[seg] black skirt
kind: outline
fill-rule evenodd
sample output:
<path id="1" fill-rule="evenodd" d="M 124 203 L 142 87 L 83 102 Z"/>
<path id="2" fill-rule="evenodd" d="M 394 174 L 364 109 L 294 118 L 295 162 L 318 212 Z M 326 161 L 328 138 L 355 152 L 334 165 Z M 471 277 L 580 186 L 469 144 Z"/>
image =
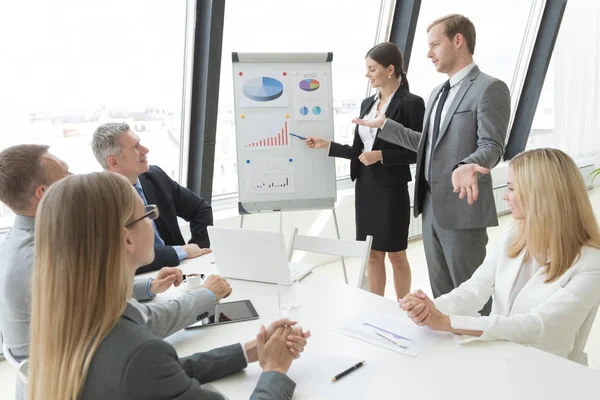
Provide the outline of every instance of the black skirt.
<path id="1" fill-rule="evenodd" d="M 356 239 L 362 241 L 369 235 L 373 236 L 372 250 L 388 252 L 394 252 L 406 250 L 408 243 L 408 237 L 410 218 L 410 200 L 407 184 L 392 186 L 382 186 L 374 180 L 372 168 L 360 165 L 355 187 L 355 207 L 356 229 Z"/>

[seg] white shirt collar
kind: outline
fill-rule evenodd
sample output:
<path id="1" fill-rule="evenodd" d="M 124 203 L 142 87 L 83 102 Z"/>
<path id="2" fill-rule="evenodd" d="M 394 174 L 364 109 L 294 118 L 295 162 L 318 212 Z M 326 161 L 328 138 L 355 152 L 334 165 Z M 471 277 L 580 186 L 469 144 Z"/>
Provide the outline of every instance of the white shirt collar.
<path id="1" fill-rule="evenodd" d="M 454 86 L 463 80 L 475 66 L 475 62 L 473 62 L 466 66 L 455 74 L 449 79 L 450 87 Z"/>
<path id="2" fill-rule="evenodd" d="M 380 99 L 381 94 L 379 90 L 377 90 L 376 95 L 375 93 L 374 99 L 376 102 L 381 101 L 381 97 Z M 396 93 L 397 91 L 400 87 L 398 87 L 390 96 L 388 99 L 387 103 L 389 104 Z"/>

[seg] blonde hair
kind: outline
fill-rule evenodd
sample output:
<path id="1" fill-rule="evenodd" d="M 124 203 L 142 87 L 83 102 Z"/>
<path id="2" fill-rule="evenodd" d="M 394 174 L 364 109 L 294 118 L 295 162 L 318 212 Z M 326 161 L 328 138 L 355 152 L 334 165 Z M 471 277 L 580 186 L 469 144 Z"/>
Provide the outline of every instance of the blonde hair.
<path id="1" fill-rule="evenodd" d="M 114 327 L 123 313 L 132 290 L 132 277 L 126 266 L 125 225 L 133 216 L 135 205 L 135 195 L 131 185 L 121 176 L 111 173 L 93 173 L 68 177 L 50 187 L 41 202 L 36 216 L 35 237 L 35 256 L 33 276 L 29 382 L 28 399 L 62 400 L 78 398 L 95 352 L 105 337 Z"/>
<path id="2" fill-rule="evenodd" d="M 526 151 L 515 156 L 508 165 L 512 168 L 514 180 L 513 184 L 518 200 L 525 215 L 525 219 L 518 222 L 517 233 L 508 248 L 508 257 L 515 258 L 525 249 L 525 260 L 533 258 L 545 268 L 546 282 L 553 282 L 572 266 L 579 256 L 582 246 L 587 245 L 600 249 L 600 235 L 598 225 L 589 198 L 582 175 L 573 160 L 565 153 L 556 149 L 545 148 Z"/>
<path id="3" fill-rule="evenodd" d="M 451 40 L 459 33 L 463 36 L 467 44 L 467 50 L 472 56 L 474 53 L 476 41 L 476 31 L 474 25 L 469 18 L 459 14 L 451 14 L 446 16 L 439 18 L 431 23 L 427 28 L 426 32 L 429 33 L 433 27 L 439 24 L 443 24 L 445 36 Z"/>

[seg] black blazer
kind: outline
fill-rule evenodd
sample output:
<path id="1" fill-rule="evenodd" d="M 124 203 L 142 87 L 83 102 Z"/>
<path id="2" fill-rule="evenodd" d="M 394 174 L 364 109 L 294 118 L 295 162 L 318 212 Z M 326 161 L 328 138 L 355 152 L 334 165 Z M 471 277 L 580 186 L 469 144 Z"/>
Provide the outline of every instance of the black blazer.
<path id="1" fill-rule="evenodd" d="M 373 144 L 373 150 L 382 150 L 383 163 L 376 163 L 370 166 L 372 170 L 375 181 L 383 186 L 394 186 L 404 184 L 412 180 L 409 165 L 416 162 L 417 154 L 412 151 L 379 139 L 378 137 L 380 130 L 378 131 Z M 387 117 L 407 127 L 420 132 L 422 128 L 425 106 L 423 99 L 409 92 L 403 87 L 399 87 L 387 108 L 386 113 Z M 357 178 L 360 168 L 365 167 L 358 159 L 363 150 L 363 143 L 358 132 L 358 126 L 356 126 L 354 140 L 352 146 L 332 142 L 329 151 L 329 156 L 351 159 L 351 177 L 353 181 Z M 360 118 L 364 118 L 374 105 L 376 97 L 372 96 L 363 100 L 361 105 Z"/>
<path id="2" fill-rule="evenodd" d="M 150 166 L 149 171 L 139 176 L 141 185 L 148 204 L 157 204 L 160 213 L 159 217 L 155 222 L 159 234 L 166 246 L 162 247 L 155 247 L 155 260 L 150 264 L 139 268 L 135 273 L 142 273 L 159 269 L 166 266 L 179 266 L 179 260 L 175 250 L 167 246 L 186 245 L 179 228 L 177 217 L 181 217 L 190 223 L 191 238 L 189 243 L 195 243 L 201 248 L 209 248 L 210 244 L 207 227 L 213 225 L 212 208 L 207 201 L 188 189 L 180 185 L 168 176 L 163 170 L 156 166 Z"/>

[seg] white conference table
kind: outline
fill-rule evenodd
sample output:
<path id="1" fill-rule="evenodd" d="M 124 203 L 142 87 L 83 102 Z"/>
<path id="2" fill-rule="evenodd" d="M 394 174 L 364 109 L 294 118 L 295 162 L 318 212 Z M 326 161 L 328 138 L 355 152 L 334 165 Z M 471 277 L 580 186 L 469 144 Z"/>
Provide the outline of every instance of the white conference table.
<path id="1" fill-rule="evenodd" d="M 332 328 L 351 317 L 376 311 L 402 318 L 408 318 L 399 310 L 396 302 L 312 273 L 299 282 L 298 292 L 302 325 L 312 331 L 312 336 L 300 361 L 333 359 L 337 356 L 349 361 L 347 367 L 361 360 L 368 360 L 363 369 L 370 368 L 364 395 L 349 396 L 333 395 L 336 386 L 325 397 L 316 395 L 314 386 L 296 379 L 295 399 L 339 398 L 390 399 L 407 398 L 430 399 L 564 399 L 574 395 L 579 399 L 600 399 L 600 372 L 536 349 L 503 341 L 471 343 L 459 346 L 452 335 L 446 334 L 433 346 L 415 358 L 393 352 L 335 332 Z M 166 340 L 175 346 L 180 357 L 222 346 L 253 339 L 262 324 L 266 325 L 279 317 L 276 285 L 229 279 L 233 292 L 225 301 L 250 299 L 261 318 L 257 320 L 177 332 Z M 261 372 L 258 363 L 253 363 L 241 372 L 211 383 L 214 387 L 230 399 L 248 399 Z M 208 274 L 216 272 L 212 254 L 184 262 L 180 266 L 185 273 L 198 272 Z M 183 289 L 173 287 L 157 297 L 156 301 L 166 301 L 184 293 Z M 359 370 L 335 384 L 329 384 L 332 375 L 322 377 L 329 385 L 338 385 L 345 380 L 356 379 Z M 155 276 L 154 272 L 142 276 Z"/>

